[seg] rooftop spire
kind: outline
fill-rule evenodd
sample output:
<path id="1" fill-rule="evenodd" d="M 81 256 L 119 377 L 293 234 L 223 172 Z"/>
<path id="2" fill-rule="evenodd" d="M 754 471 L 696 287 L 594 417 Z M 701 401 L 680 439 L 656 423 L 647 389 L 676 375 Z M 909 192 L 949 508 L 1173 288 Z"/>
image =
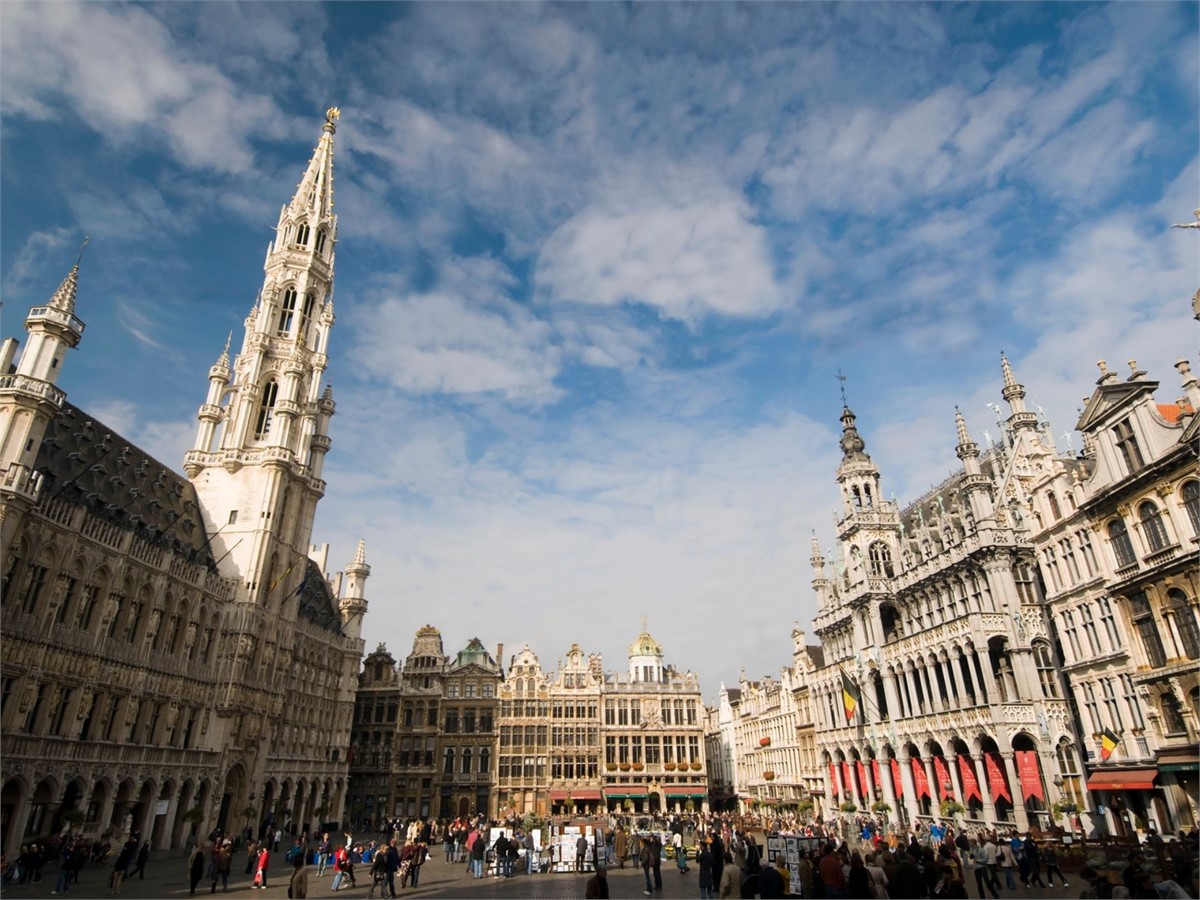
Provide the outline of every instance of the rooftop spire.
<path id="1" fill-rule="evenodd" d="M 366 563 L 365 552 L 365 539 L 361 539 L 358 543 L 353 563 L 359 565 Z"/>
<path id="2" fill-rule="evenodd" d="M 340 111 L 336 106 L 326 110 L 326 119 L 322 129 L 322 133 L 302 179 L 290 204 L 293 213 L 310 212 L 322 218 L 333 215 L 333 140 Z"/>
<path id="3" fill-rule="evenodd" d="M 72 314 L 75 310 L 77 289 L 77 280 L 79 269 L 78 261 L 72 268 L 46 305 Z"/>

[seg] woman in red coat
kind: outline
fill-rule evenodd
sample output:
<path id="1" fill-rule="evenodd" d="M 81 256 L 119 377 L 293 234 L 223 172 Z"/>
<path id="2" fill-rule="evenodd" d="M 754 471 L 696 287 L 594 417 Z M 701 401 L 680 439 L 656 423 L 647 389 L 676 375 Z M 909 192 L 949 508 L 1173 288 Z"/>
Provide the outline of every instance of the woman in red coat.
<path id="1" fill-rule="evenodd" d="M 257 860 L 255 877 L 253 888 L 265 889 L 267 885 L 266 883 L 269 860 L 268 843 L 264 841 Z"/>

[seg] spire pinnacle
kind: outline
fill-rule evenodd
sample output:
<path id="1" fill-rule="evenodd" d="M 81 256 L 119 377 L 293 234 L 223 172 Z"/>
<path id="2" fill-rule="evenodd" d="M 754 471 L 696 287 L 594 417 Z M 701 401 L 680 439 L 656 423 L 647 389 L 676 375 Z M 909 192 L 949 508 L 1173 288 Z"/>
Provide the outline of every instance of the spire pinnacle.
<path id="1" fill-rule="evenodd" d="M 232 335 L 232 330 L 228 334 L 223 350 L 216 364 L 218 366 L 228 367 L 230 361 L 229 358 L 229 350 L 231 345 Z"/>
<path id="2" fill-rule="evenodd" d="M 74 313 L 76 303 L 77 283 L 79 264 L 77 263 L 69 272 L 46 305 L 69 313 Z"/>
<path id="3" fill-rule="evenodd" d="M 332 216 L 333 204 L 333 139 L 340 110 L 332 106 L 327 112 L 321 135 L 301 181 L 289 205 L 292 215 L 298 218 L 314 216 L 319 220 Z M 314 220 L 310 225 L 315 226 Z"/>
<path id="4" fill-rule="evenodd" d="M 958 440 L 960 445 L 964 445 L 970 442 L 970 437 L 965 420 L 958 406 L 955 406 L 955 413 L 956 425 Z"/>
<path id="5" fill-rule="evenodd" d="M 360 539 L 357 546 L 354 562 L 357 565 L 365 564 L 366 560 L 365 555 L 365 539 Z"/>
<path id="6" fill-rule="evenodd" d="M 1001 363 L 1004 382 L 1004 387 L 1009 388 L 1018 386 L 1014 373 L 1004 351 L 1001 351 Z"/>

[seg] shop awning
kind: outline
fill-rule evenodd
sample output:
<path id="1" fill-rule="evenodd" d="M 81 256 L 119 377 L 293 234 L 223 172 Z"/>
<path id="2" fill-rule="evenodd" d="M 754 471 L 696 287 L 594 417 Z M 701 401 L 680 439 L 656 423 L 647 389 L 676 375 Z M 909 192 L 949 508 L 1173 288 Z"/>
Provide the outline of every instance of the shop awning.
<path id="1" fill-rule="evenodd" d="M 548 792 L 550 801 L 561 801 L 566 799 L 571 796 L 571 792 L 560 790 L 552 790 Z"/>
<path id="2" fill-rule="evenodd" d="M 1158 753 L 1158 771 L 1166 773 L 1190 772 L 1195 773 L 1200 767 L 1200 753 L 1188 750 L 1165 750 Z"/>
<path id="3" fill-rule="evenodd" d="M 605 792 L 605 797 L 608 799 L 644 798 L 647 796 L 647 792 Z"/>
<path id="4" fill-rule="evenodd" d="M 1087 785 L 1090 790 L 1151 790 L 1155 788 L 1154 781 L 1158 773 L 1157 768 L 1102 771 L 1096 771 L 1089 777 Z"/>
<path id="5" fill-rule="evenodd" d="M 571 799 L 582 800 L 597 800 L 601 799 L 601 791 L 598 789 L 574 789 L 569 792 Z"/>

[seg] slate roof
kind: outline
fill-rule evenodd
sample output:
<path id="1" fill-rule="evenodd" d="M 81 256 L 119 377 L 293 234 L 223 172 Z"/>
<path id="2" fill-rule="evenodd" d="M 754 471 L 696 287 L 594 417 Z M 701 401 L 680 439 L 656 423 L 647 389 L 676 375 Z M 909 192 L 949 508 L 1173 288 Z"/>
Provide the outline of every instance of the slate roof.
<path id="1" fill-rule="evenodd" d="M 181 554 L 215 572 L 216 568 L 193 485 L 182 475 L 165 466 L 89 414 L 66 402 L 48 427 L 33 467 L 44 475 L 46 496 L 87 508 L 90 513 L 159 546 Z"/>
<path id="2" fill-rule="evenodd" d="M 335 634 L 343 634 L 341 617 L 337 601 L 318 564 L 311 559 L 307 559 L 304 579 L 299 590 L 299 616 Z"/>

